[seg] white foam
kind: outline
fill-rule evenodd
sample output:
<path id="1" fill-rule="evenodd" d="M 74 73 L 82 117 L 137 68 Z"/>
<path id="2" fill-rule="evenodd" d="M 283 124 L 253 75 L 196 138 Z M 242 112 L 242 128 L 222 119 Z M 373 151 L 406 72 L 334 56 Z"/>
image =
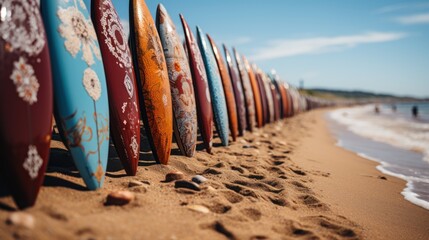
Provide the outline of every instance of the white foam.
<path id="1" fill-rule="evenodd" d="M 421 152 L 424 156 L 425 161 L 429 162 L 429 123 L 416 122 L 399 117 L 385 116 L 374 114 L 374 105 L 366 105 L 357 107 L 340 109 L 333 111 L 329 114 L 330 118 L 347 127 L 347 129 L 356 134 L 377 141 L 383 142 L 404 149 Z"/>
<path id="2" fill-rule="evenodd" d="M 357 153 L 359 156 L 367 159 L 373 161 L 380 163 L 376 168 L 378 170 L 384 174 L 399 178 L 404 180 L 407 181 L 406 186 L 406 187 L 401 193 L 407 201 L 424 208 L 429 210 L 429 202 L 421 199 L 418 197 L 420 197 L 418 193 L 413 192 L 414 187 L 413 182 L 419 182 L 428 183 L 429 185 L 429 179 L 427 179 L 416 177 L 410 176 L 406 176 L 402 174 L 395 173 L 388 170 L 385 168 L 391 166 L 391 165 L 387 163 L 376 158 L 371 157 L 363 153 Z"/>
<path id="3" fill-rule="evenodd" d="M 401 194 L 405 197 L 404 198 L 414 204 L 429 210 L 429 202 L 428 202 L 424 200 L 420 199 L 418 194 L 412 191 L 413 189 L 413 184 L 412 182 L 408 182 L 407 185 L 407 187 L 403 190 Z"/>

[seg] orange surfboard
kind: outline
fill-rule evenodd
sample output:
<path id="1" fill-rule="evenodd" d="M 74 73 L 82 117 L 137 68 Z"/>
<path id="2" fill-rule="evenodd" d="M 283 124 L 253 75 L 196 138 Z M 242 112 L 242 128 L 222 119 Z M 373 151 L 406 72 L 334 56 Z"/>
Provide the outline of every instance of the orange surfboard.
<path id="1" fill-rule="evenodd" d="M 261 96 L 260 96 L 258 83 L 256 79 L 255 74 L 252 69 L 246 57 L 243 56 L 243 59 L 244 65 L 248 73 L 253 93 L 255 105 L 255 110 L 257 125 L 260 129 L 263 125 L 263 118 L 262 107 Z"/>
<path id="2" fill-rule="evenodd" d="M 144 0 L 132 0 L 132 6 L 130 14 L 131 35 L 130 36 L 132 49 L 138 82 L 140 98 L 140 105 L 146 133 L 154 156 L 156 161 L 162 164 L 167 164 L 170 156 L 173 133 L 173 119 L 172 104 L 169 80 L 166 63 L 161 44 L 153 19 L 147 6 Z"/>
<path id="3" fill-rule="evenodd" d="M 238 133 L 238 120 L 236 108 L 236 104 L 233 90 L 230 78 L 226 68 L 225 62 L 223 58 L 219 49 L 213 39 L 207 34 L 209 40 L 213 50 L 219 70 L 220 72 L 225 95 L 229 120 L 229 125 L 233 141 L 237 141 L 236 140 Z"/>

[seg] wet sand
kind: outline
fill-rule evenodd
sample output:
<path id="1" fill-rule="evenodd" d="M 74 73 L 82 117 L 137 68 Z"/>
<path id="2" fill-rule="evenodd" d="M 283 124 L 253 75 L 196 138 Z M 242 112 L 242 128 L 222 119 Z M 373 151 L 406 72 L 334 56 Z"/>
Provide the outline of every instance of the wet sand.
<path id="1" fill-rule="evenodd" d="M 145 143 L 141 158 L 149 161 L 141 161 L 137 176 L 127 177 L 116 157 L 110 159 L 104 188 L 97 191 L 87 191 L 63 145 L 57 141 L 52 142 L 52 155 L 44 186 L 41 191 L 36 206 L 24 211 L 34 216 L 35 224 L 33 229 L 8 224 L 7 219 L 17 209 L 2 184 L 0 194 L 0 239 L 167 239 L 376 239 L 429 239 L 429 212 L 404 200 L 401 194 L 405 181 L 381 174 L 375 169 L 376 163 L 359 157 L 353 153 L 335 146 L 335 141 L 327 128 L 325 117 L 326 110 L 315 110 L 265 127 L 253 133 L 249 133 L 228 147 L 215 147 L 212 155 L 199 151 L 194 158 L 182 157 L 175 149 L 169 166 L 157 165 L 150 161 L 150 153 Z M 165 175 L 174 170 L 179 170 L 185 174 L 185 178 L 189 180 L 196 174 L 202 174 L 208 181 L 200 185 L 201 191 L 174 188 L 174 182 L 164 183 Z M 104 204 L 108 193 L 118 189 L 132 191 L 137 198 L 125 206 L 108 206 Z M 143 182 L 142 186 L 128 187 L 131 180 Z M 384 176 L 387 180 L 378 177 Z"/>

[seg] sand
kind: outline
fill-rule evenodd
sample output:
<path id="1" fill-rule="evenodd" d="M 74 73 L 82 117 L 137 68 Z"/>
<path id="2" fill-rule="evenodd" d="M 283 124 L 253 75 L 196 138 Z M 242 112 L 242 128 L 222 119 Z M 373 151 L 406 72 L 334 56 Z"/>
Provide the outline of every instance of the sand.
<path id="1" fill-rule="evenodd" d="M 163 166 L 151 162 L 147 144 L 143 143 L 141 158 L 149 161 L 141 161 L 137 177 L 128 177 L 122 169 L 119 160 L 111 154 L 104 188 L 97 191 L 87 191 L 63 145 L 57 141 L 53 142 L 52 155 L 45 182 L 35 207 L 23 211 L 34 216 L 36 226 L 32 229 L 7 224 L 6 219 L 17 209 L 2 185 L 0 193 L 0 239 L 223 239 L 429 239 L 429 211 L 407 202 L 400 194 L 405 184 L 402 180 L 383 175 L 375 169 L 375 163 L 335 146 L 335 140 L 328 131 L 324 115 L 327 110 L 316 110 L 265 127 L 253 133 L 249 133 L 228 147 L 219 147 L 219 138 L 212 155 L 199 151 L 193 159 L 180 156 L 175 148 L 169 166 Z M 204 176 L 209 180 L 201 186 L 201 191 L 174 188 L 174 183 L 164 183 L 165 174 L 174 170 L 182 171 L 188 180 L 197 173 Z M 136 196 L 135 200 L 124 206 L 108 206 L 104 204 L 108 193 L 118 189 L 132 191 Z M 143 181 L 143 186 L 127 187 L 131 180 Z M 387 180 L 378 177 L 384 176 Z"/>

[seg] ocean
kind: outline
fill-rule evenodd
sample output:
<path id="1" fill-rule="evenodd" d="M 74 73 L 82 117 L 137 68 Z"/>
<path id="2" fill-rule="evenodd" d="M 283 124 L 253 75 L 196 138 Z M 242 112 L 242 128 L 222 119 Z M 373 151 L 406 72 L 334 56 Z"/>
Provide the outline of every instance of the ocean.
<path id="1" fill-rule="evenodd" d="M 338 140 L 337 145 L 354 152 L 363 157 L 381 163 L 376 168 L 383 173 L 400 178 L 407 181 L 406 188 L 401 192 L 405 199 L 417 205 L 429 210 L 429 103 L 401 103 L 395 104 L 396 110 L 389 104 L 359 106 L 334 110 L 328 113 L 329 124 L 332 131 Z M 413 105 L 418 107 L 418 116 L 413 118 L 412 109 Z M 374 110 L 378 107 L 378 113 Z"/>

